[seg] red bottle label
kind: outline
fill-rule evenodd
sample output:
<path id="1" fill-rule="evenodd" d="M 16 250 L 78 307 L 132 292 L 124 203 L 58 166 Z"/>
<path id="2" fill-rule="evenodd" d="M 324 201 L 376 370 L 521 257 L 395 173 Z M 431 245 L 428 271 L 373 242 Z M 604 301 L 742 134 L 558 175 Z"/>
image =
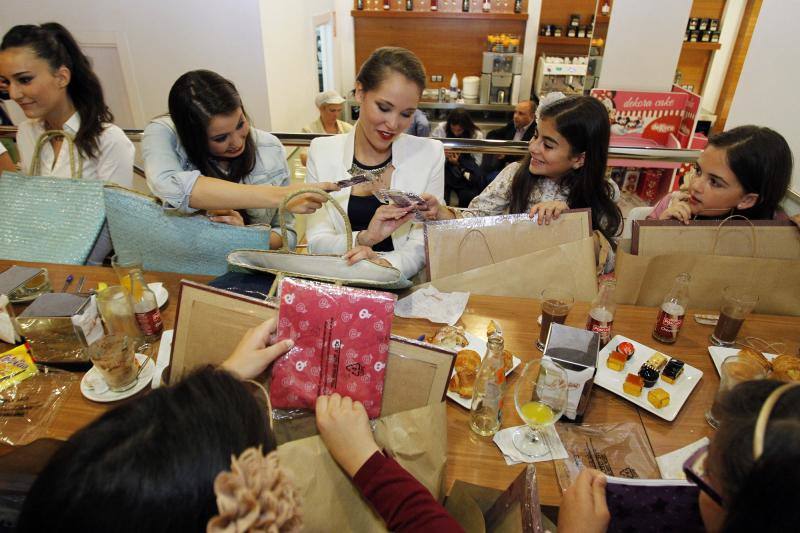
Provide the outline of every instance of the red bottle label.
<path id="1" fill-rule="evenodd" d="M 148 336 L 157 335 L 161 334 L 163 328 L 163 324 L 159 309 L 155 307 L 153 310 L 141 313 L 134 313 L 138 324 L 143 333 Z"/>

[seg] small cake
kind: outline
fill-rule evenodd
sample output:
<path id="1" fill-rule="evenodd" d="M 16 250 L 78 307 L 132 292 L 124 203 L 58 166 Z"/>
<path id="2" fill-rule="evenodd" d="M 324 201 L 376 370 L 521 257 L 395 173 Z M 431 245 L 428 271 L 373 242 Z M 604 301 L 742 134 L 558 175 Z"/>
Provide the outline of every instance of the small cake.
<path id="1" fill-rule="evenodd" d="M 649 402 L 656 408 L 660 409 L 668 405 L 670 400 L 670 396 L 668 392 L 661 388 L 656 388 L 650 391 L 649 390 L 647 397 Z"/>
<path id="2" fill-rule="evenodd" d="M 675 383 L 679 377 L 683 372 L 685 363 L 684 362 L 674 358 L 672 358 L 667 364 L 662 372 L 661 376 L 664 381 L 671 384 L 675 384 Z"/>
<path id="3" fill-rule="evenodd" d="M 635 348 L 632 343 L 625 341 L 627 342 L 621 342 L 617 347 L 616 351 L 625 355 L 628 361 L 633 356 L 635 352 Z"/>
<path id="4" fill-rule="evenodd" d="M 623 370 L 625 365 L 627 361 L 627 357 L 623 354 L 617 351 L 613 351 L 608 357 L 606 364 L 606 366 L 610 369 L 618 372 Z"/>
<path id="5" fill-rule="evenodd" d="M 668 361 L 668 357 L 661 353 L 656 352 L 642 365 L 651 368 L 657 372 L 660 372 L 664 368 Z"/>
<path id="6" fill-rule="evenodd" d="M 625 381 L 623 384 L 623 390 L 624 392 L 633 396 L 640 397 L 644 383 L 643 378 L 635 374 L 629 373 L 626 377 Z"/>
<path id="7" fill-rule="evenodd" d="M 660 373 L 646 365 L 643 365 L 640 369 L 638 374 L 643 380 L 645 387 L 649 388 L 654 386 L 657 381 Z"/>

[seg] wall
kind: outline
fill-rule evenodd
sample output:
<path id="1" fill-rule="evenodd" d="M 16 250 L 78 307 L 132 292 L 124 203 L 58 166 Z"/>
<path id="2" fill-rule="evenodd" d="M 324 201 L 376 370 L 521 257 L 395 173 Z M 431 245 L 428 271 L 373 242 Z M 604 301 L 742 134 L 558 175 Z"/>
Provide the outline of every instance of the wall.
<path id="1" fill-rule="evenodd" d="M 712 112 L 716 109 L 718 101 L 727 72 L 730 60 L 738 34 L 741 21 L 744 13 L 747 0 L 726 0 L 721 22 L 720 49 L 715 52 L 708 73 L 704 90 L 702 95 L 701 108 Z"/>
<path id="2" fill-rule="evenodd" d="M 757 124 L 771 127 L 782 134 L 787 140 L 795 156 L 795 164 L 791 190 L 800 193 L 800 123 L 795 103 L 795 90 L 800 84 L 800 71 L 790 58 L 795 58 L 800 47 L 800 34 L 796 31 L 776 31 L 786 27 L 786 21 L 800 20 L 800 3 L 765 1 L 762 5 L 739 82 L 733 100 L 727 122 L 726 129 L 745 124 Z M 796 196 L 788 200 L 786 207 L 792 213 L 800 211 Z"/>
<path id="3" fill-rule="evenodd" d="M 610 89 L 652 91 L 668 91 L 672 85 L 692 2 L 691 0 L 614 0 L 604 54 L 599 88 Z"/>
<path id="4" fill-rule="evenodd" d="M 80 39 L 99 35 L 116 40 L 122 53 L 122 64 L 127 66 L 126 88 L 132 102 L 134 126 L 141 128 L 153 116 L 166 112 L 168 91 L 177 77 L 188 70 L 202 68 L 216 71 L 234 81 L 241 93 L 248 111 L 257 126 L 269 129 L 268 99 L 264 88 L 267 82 L 261 35 L 258 0 L 238 0 L 224 4 L 216 0 L 69 0 L 1 0 L 0 5 L 0 32 L 4 33 L 15 24 L 55 21 L 62 23 Z M 105 91 L 114 91 L 115 87 L 105 87 Z"/>

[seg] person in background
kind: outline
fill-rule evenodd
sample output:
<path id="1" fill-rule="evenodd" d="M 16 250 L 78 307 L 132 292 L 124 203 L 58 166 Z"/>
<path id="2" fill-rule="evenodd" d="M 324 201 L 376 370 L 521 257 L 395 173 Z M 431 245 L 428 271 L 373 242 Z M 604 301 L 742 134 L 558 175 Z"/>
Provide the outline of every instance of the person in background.
<path id="1" fill-rule="evenodd" d="M 792 174 L 793 158 L 790 147 L 784 137 L 770 128 L 749 125 L 745 125 L 711 136 L 695 167 L 695 172 L 689 181 L 687 189 L 664 195 L 647 218 L 661 220 L 672 219 L 687 223 L 691 220 L 720 220 L 732 215 L 741 215 L 752 220 L 765 220 L 785 217 L 779 205 L 789 189 Z"/>
<path id="2" fill-rule="evenodd" d="M 425 264 L 425 248 L 422 227 L 412 221 L 414 214 L 411 207 L 402 208 L 395 205 L 382 205 L 373 193 L 381 189 L 394 189 L 416 194 L 426 193 L 441 202 L 444 190 L 444 151 L 441 142 L 408 135 L 404 133 L 410 124 L 425 85 L 426 77 L 424 69 L 418 57 L 404 48 L 383 47 L 374 51 L 361 67 L 356 79 L 356 99 L 360 106 L 360 115 L 354 129 L 346 134 L 316 138 L 310 145 L 306 180 L 314 185 L 324 178 L 342 180 L 354 174 L 368 174 L 372 181 L 344 189 L 332 195 L 347 213 L 352 225 L 353 233 L 346 236 L 344 223 L 338 211 L 328 205 L 309 217 L 307 231 L 309 251 L 316 254 L 342 254 L 351 264 L 363 260 L 397 268 L 409 279 L 419 272 Z M 345 254 L 348 240 L 353 244 L 352 249 Z"/>
<path id="3" fill-rule="evenodd" d="M 286 195 L 306 186 L 300 184 L 292 187 L 284 148 L 275 136 L 251 127 L 238 92 L 233 83 L 213 71 L 197 70 L 185 73 L 176 80 L 169 93 L 169 115 L 156 118 L 144 129 L 142 148 L 148 185 L 153 193 L 163 201 L 166 209 L 173 209 L 187 215 L 204 209 L 213 221 L 238 226 L 249 224 L 269 224 L 272 228 L 269 245 L 272 250 L 283 245 L 278 220 L 278 208 Z M 319 208 L 325 200 L 318 194 L 305 194 L 295 199 L 288 207 L 294 213 L 307 213 Z M 294 248 L 296 233 L 290 228 L 288 246 Z M 337 188 L 327 182 L 318 185 L 326 191 Z"/>
<path id="4" fill-rule="evenodd" d="M 65 178 L 97 179 L 129 188 L 133 187 L 134 146 L 121 129 L 113 124 L 114 117 L 105 102 L 101 83 L 92 69 L 89 58 L 84 54 L 70 32 L 60 24 L 51 22 L 39 25 L 18 25 L 8 30 L 0 44 L 0 76 L 7 86 L 9 95 L 22 109 L 27 119 L 18 126 L 17 141 L 21 168 L 24 173 Z M 105 224 L 86 262 L 92 265 L 100 265 L 113 248 L 108 229 Z"/>
<path id="5" fill-rule="evenodd" d="M 538 103 L 536 97 L 532 95 L 533 100 L 519 102 L 515 107 L 512 121 L 505 126 L 488 132 L 486 138 L 490 140 L 504 140 L 528 142 L 533 136 L 536 127 L 535 114 Z M 485 176 L 486 184 L 491 183 L 503 168 L 511 162 L 518 161 L 520 157 L 501 154 L 488 154 L 483 157 L 481 168 Z"/>
<path id="6" fill-rule="evenodd" d="M 4 171 L 15 172 L 17 169 L 6 148 L 1 142 L 0 145 L 0 174 Z"/>
<path id="7" fill-rule="evenodd" d="M 411 125 L 406 129 L 405 133 L 419 137 L 429 137 L 431 134 L 431 130 L 429 121 L 425 112 L 420 109 L 416 109 L 413 115 Z"/>
<path id="8" fill-rule="evenodd" d="M 466 207 L 483 189 L 483 173 L 480 167 L 482 154 L 460 153 L 446 150 L 445 177 L 445 200 L 450 201 L 452 191 L 457 194 L 458 202 L 456 207 Z M 483 139 L 484 135 L 480 129 L 473 121 L 468 112 L 462 108 L 456 108 L 450 112 L 446 121 L 439 124 L 431 136 L 439 138 Z"/>
<path id="9" fill-rule="evenodd" d="M 302 128 L 302 133 L 339 134 L 349 132 L 353 126 L 346 122 L 338 119 L 342 115 L 343 105 L 346 100 L 335 91 L 331 90 L 319 93 L 315 99 L 315 104 L 319 111 L 319 117 L 308 125 Z M 300 154 L 301 162 L 305 166 L 307 162 L 307 150 L 304 149 Z"/>
<path id="10" fill-rule="evenodd" d="M 773 380 L 760 380 L 741 383 L 727 393 L 720 404 L 722 409 L 721 425 L 704 454 L 690 469 L 700 488 L 698 503 L 705 530 L 709 532 L 751 532 L 776 533 L 795 530 L 800 517 L 794 488 L 800 483 L 800 450 L 797 445 L 800 440 L 800 388 L 796 382 L 788 384 Z M 600 533 L 607 530 L 611 517 L 606 501 L 606 477 L 598 471 L 585 469 L 564 494 L 558 518 L 558 533 Z"/>
<path id="11" fill-rule="evenodd" d="M 8 84 L 0 77 L 0 125 L 5 126 L 12 126 L 13 123 L 6 111 L 4 101 L 9 99 L 8 88 Z M 16 171 L 17 169 L 5 145 L 6 141 L 10 141 L 10 139 L 0 139 L 0 174 L 4 171 Z"/>
<path id="12" fill-rule="evenodd" d="M 474 198 L 467 209 L 457 210 L 448 208 L 429 195 L 423 196 L 428 204 L 430 219 L 444 219 L 526 213 L 531 217 L 538 216 L 538 224 L 548 224 L 566 209 L 591 208 L 592 225 L 610 243 L 614 243 L 622 225 L 622 215 L 616 203 L 620 191 L 612 181 L 605 179 L 610 132 L 606 110 L 597 99 L 582 96 L 561 99 L 543 108 L 541 112 L 541 119 L 529 144 L 529 153 L 522 161 L 509 164 L 481 194 Z M 615 263 L 612 249 L 603 265 L 605 272 L 611 272 Z M 598 257 L 602 246 L 598 239 L 596 250 Z"/>
<path id="13" fill-rule="evenodd" d="M 218 371 L 208 367 L 195 372 L 174 385 L 153 390 L 137 400 L 116 407 L 70 437 L 44 467 L 28 493 L 20 517 L 18 531 L 136 532 L 141 531 L 300 531 L 302 527 L 302 503 L 277 458 L 265 400 L 258 390 L 256 397 L 241 380 L 253 379 L 293 346 L 290 340 L 271 343 L 277 322 L 273 319 L 249 330 Z M 363 404 L 336 394 L 318 398 L 316 409 L 317 425 L 322 439 L 336 461 L 392 531 L 462 531 L 458 525 L 424 487 L 392 459 L 382 454 L 374 440 Z M 281 511 L 252 512 L 255 501 L 242 501 L 236 484 L 260 485 L 263 497 Z"/>

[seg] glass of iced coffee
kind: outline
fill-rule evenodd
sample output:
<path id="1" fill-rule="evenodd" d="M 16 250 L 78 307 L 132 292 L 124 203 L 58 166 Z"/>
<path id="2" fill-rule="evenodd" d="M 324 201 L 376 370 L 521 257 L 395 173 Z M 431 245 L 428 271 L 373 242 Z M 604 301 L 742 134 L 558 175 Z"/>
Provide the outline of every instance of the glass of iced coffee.
<path id="1" fill-rule="evenodd" d="M 718 346 L 730 346 L 734 344 L 741 327 L 746 317 L 754 308 L 758 301 L 758 297 L 751 289 L 731 286 L 727 287 L 723 290 L 722 304 L 718 321 L 715 329 L 710 338 L 711 342 Z"/>
<path id="2" fill-rule="evenodd" d="M 543 291 L 541 297 L 541 327 L 539 337 L 537 341 L 537 346 L 540 350 L 544 350 L 549 333 L 551 323 L 564 324 L 567 316 L 574 302 L 574 298 L 570 292 L 566 290 L 558 288 L 548 288 Z"/>
<path id="3" fill-rule="evenodd" d="M 122 335 L 109 334 L 97 341 L 87 348 L 90 359 L 111 391 L 118 392 L 128 390 L 136 384 L 139 370 L 135 355 L 141 339 L 137 337 Z"/>

